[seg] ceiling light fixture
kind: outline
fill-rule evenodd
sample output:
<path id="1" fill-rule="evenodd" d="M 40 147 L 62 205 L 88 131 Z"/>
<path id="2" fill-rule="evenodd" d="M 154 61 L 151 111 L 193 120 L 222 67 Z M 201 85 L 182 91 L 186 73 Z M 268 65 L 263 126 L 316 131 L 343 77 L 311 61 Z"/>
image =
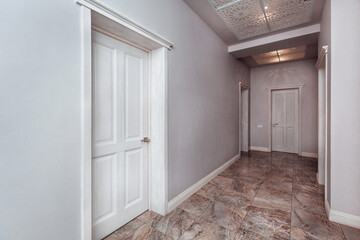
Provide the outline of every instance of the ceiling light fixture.
<path id="1" fill-rule="evenodd" d="M 268 6 L 265 6 L 264 9 L 267 10 L 268 8 Z"/>

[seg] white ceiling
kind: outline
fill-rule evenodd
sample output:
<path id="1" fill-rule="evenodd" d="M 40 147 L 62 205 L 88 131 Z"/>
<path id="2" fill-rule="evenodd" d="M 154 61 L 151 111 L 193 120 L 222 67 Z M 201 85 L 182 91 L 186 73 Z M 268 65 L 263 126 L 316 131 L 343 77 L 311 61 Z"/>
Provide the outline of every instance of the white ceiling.
<path id="1" fill-rule="evenodd" d="M 216 33 L 229 45 L 230 45 L 266 36 L 311 25 L 320 22 L 324 0 L 184 0 L 194 12 L 198 14 L 209 26 Z"/>

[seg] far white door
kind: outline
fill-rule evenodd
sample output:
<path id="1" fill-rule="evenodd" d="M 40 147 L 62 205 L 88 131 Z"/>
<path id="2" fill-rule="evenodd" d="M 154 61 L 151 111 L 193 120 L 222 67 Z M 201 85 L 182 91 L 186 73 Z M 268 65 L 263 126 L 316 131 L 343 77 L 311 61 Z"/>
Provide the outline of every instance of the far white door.
<path id="1" fill-rule="evenodd" d="M 93 31 L 92 40 L 92 139 L 92 205 L 93 239 L 101 239 L 114 231 L 148 209 L 148 148 L 147 143 L 142 141 L 148 134 L 148 53 L 100 33 Z"/>
<path id="2" fill-rule="evenodd" d="M 276 151 L 292 153 L 298 153 L 298 138 L 299 134 L 298 117 L 298 89 L 291 89 L 289 90 L 280 90 L 272 91 L 272 150 Z"/>

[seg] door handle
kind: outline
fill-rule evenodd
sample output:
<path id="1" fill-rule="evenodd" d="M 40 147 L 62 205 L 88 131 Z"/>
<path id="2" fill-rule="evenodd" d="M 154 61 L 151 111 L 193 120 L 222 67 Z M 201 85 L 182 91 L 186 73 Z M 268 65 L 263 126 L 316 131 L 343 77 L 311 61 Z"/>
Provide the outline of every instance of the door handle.
<path id="1" fill-rule="evenodd" d="M 147 143 L 151 141 L 152 140 L 147 137 L 144 137 L 144 139 L 140 141 L 145 142 Z"/>
<path id="2" fill-rule="evenodd" d="M 273 126 L 274 127 L 280 125 L 278 123 L 274 123 Z"/>

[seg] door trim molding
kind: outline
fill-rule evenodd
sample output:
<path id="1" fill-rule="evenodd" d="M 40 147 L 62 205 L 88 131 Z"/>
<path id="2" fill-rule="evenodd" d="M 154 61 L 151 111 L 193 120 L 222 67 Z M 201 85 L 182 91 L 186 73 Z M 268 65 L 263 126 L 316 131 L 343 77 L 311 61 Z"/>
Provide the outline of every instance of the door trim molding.
<path id="1" fill-rule="evenodd" d="M 137 43 L 140 38 L 146 41 L 142 41 L 142 47 L 149 49 L 149 130 L 149 135 L 152 139 L 149 145 L 149 209 L 163 215 L 167 214 L 168 200 L 168 84 L 168 51 L 173 44 L 144 29 L 129 20 L 122 17 L 110 9 L 100 5 L 96 2 L 91 0 L 75 0 L 80 7 L 81 19 L 81 114 L 81 191 L 81 240 L 92 240 L 92 186 L 91 182 L 92 136 L 92 107 L 91 74 L 92 70 L 91 57 L 91 45 L 92 39 L 91 35 L 93 22 L 92 15 L 94 12 L 106 23 L 102 25 L 102 29 L 122 38 L 125 33 L 124 38 L 130 42 Z M 122 32 L 121 33 L 106 27 L 112 19 L 112 24 L 121 25 Z"/>
<path id="2" fill-rule="evenodd" d="M 169 41 L 148 29 L 123 16 L 109 7 L 95 0 L 74 0 L 78 4 L 84 6 L 112 20 L 134 32 L 150 40 L 151 41 L 161 45 L 162 46 L 168 48 L 166 49 L 170 49 L 173 47 L 173 43 Z"/>
<path id="3" fill-rule="evenodd" d="M 169 212 L 173 210 L 177 207 L 183 202 L 209 182 L 218 175 L 240 158 L 240 154 L 238 154 L 232 158 L 209 174 L 191 186 L 174 198 L 169 202 L 168 207 Z"/>
<path id="4" fill-rule="evenodd" d="M 328 73 L 328 55 L 329 49 L 328 45 L 324 45 L 326 46 L 322 46 L 318 59 L 315 66 L 320 75 L 320 70 L 323 69 L 323 87 L 324 95 L 322 99 L 320 97 L 320 92 L 318 102 L 320 108 L 320 104 L 323 104 L 324 110 L 323 116 L 319 114 L 318 121 L 319 121 L 318 140 L 318 146 L 319 150 L 323 145 L 324 151 L 323 149 L 324 160 L 323 158 L 324 164 L 324 176 L 318 179 L 325 185 L 325 201 L 328 202 L 328 188 L 331 186 L 328 186 L 328 152 L 329 150 L 328 145 L 329 131 L 328 133 L 329 120 L 328 116 L 329 112 L 329 97 L 328 90 L 329 92 Z M 324 124 L 323 128 L 324 130 L 324 138 L 320 138 L 320 124 Z M 319 159 L 318 173 L 321 168 L 320 164 L 323 159 Z M 319 86 L 319 91 L 321 90 Z M 320 155 L 320 149 L 319 152 Z"/>
<path id="5" fill-rule="evenodd" d="M 272 150 L 272 91 L 279 90 L 284 90 L 297 89 L 298 91 L 298 155 L 301 155 L 302 151 L 302 123 L 301 119 L 302 119 L 301 113 L 302 105 L 302 89 L 304 85 L 305 84 L 298 84 L 294 85 L 279 86 L 271 87 L 267 87 L 268 91 L 269 112 L 269 130 L 268 141 L 269 143 L 268 148 L 270 153 Z"/>
<path id="6" fill-rule="evenodd" d="M 248 152 L 249 150 L 250 141 L 249 140 L 249 124 L 250 126 L 249 119 L 248 119 L 250 115 L 249 112 L 249 87 L 245 84 L 241 82 L 239 82 L 239 98 L 238 102 L 239 106 L 238 108 L 239 112 L 239 154 L 241 158 L 241 152 Z M 248 116 L 246 124 L 247 124 L 247 130 L 246 128 L 248 139 L 247 141 L 248 149 L 243 149 L 242 145 L 243 145 L 243 99 L 243 95 L 245 92 L 246 90 L 248 95 L 248 96 L 245 100 L 245 105 L 247 105 L 247 112 Z M 242 92 L 243 90 L 244 92 L 244 93 Z"/>

